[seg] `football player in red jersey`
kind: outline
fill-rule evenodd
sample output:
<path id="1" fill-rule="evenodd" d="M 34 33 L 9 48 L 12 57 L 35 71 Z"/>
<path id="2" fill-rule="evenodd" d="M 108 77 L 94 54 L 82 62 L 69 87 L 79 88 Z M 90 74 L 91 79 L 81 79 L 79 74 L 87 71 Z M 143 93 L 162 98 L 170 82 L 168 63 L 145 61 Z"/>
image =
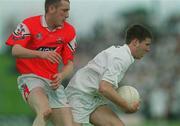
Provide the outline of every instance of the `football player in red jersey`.
<path id="1" fill-rule="evenodd" d="M 45 126 L 48 119 L 51 119 L 54 125 L 57 126 L 63 125 L 68 126 L 73 126 L 73 121 L 72 116 L 69 104 L 67 100 L 64 92 L 64 88 L 61 84 L 62 80 L 69 76 L 72 72 L 73 68 L 73 55 L 75 51 L 76 45 L 76 40 L 75 42 L 76 35 L 74 27 L 67 22 L 66 23 L 66 19 L 69 16 L 70 2 L 69 0 L 45 0 L 45 15 L 40 15 L 27 18 L 21 23 L 17 27 L 15 31 L 11 34 L 6 43 L 7 45 L 12 46 L 12 55 L 16 57 L 16 66 L 19 73 L 21 74 L 18 78 L 18 86 L 21 92 L 23 97 L 36 113 L 36 117 L 33 123 L 33 126 Z M 63 65 L 62 69 L 58 72 L 58 66 L 62 63 Z"/>

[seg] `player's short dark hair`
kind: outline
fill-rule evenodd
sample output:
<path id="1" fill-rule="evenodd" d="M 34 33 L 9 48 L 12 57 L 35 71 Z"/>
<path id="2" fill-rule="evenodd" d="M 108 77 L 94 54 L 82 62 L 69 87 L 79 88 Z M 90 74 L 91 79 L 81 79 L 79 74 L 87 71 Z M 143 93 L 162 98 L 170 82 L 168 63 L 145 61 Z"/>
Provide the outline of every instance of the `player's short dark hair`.
<path id="1" fill-rule="evenodd" d="M 49 6 L 51 5 L 55 5 L 56 7 L 57 3 L 58 3 L 62 1 L 64 1 L 71 2 L 68 0 L 45 0 L 45 13 L 49 12 L 48 11 Z"/>
<path id="2" fill-rule="evenodd" d="M 149 30 L 145 27 L 139 24 L 134 24 L 136 25 L 133 25 L 127 29 L 126 34 L 126 38 L 125 36 L 126 42 L 126 44 L 129 44 L 132 40 L 136 38 L 137 39 L 141 42 L 142 41 L 146 39 L 147 38 L 148 38 L 152 39 L 152 35 Z"/>

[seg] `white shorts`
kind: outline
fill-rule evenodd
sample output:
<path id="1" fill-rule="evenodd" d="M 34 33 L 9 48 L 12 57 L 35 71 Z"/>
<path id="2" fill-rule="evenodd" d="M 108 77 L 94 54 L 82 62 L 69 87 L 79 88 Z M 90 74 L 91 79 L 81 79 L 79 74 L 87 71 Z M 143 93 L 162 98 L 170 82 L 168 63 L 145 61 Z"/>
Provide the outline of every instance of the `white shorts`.
<path id="1" fill-rule="evenodd" d="M 80 123 L 89 123 L 90 114 L 98 107 L 102 105 L 103 105 L 107 104 L 107 100 L 101 96 L 99 95 L 93 95 L 87 94 L 83 92 L 79 91 L 79 90 L 69 86 L 65 88 L 65 92 L 67 96 L 67 98 L 71 107 L 73 116 L 75 122 Z"/>
<path id="2" fill-rule="evenodd" d="M 27 97 L 31 91 L 32 90 L 35 88 L 40 87 L 42 87 L 46 93 L 48 97 L 50 107 L 53 108 L 70 107 L 68 102 L 67 99 L 67 98 L 64 91 L 64 87 L 61 85 L 58 89 L 54 90 L 49 86 L 50 84 L 50 80 L 47 79 L 36 75 L 34 74 L 25 74 L 20 76 L 19 76 L 17 80 L 18 82 L 18 88 L 20 91 L 25 101 L 27 101 Z"/>

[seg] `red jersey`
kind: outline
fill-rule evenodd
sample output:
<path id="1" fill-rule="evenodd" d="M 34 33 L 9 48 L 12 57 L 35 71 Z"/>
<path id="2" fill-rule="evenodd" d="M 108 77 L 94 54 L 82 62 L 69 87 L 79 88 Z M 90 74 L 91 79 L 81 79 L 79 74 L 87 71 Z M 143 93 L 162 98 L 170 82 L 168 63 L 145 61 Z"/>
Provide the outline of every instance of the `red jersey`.
<path id="1" fill-rule="evenodd" d="M 65 66 L 68 62 L 68 60 L 73 60 L 73 53 L 75 52 L 76 42 L 75 40 L 76 36 L 75 30 L 72 25 L 66 22 L 64 22 L 63 26 L 56 29 L 52 31 L 49 30 L 46 23 L 45 18 L 44 16 L 34 16 L 36 17 L 31 17 L 26 19 L 20 24 L 17 27 L 15 31 L 11 34 L 6 43 L 8 45 L 12 46 L 16 44 L 19 44 L 24 47 L 28 49 L 42 51 L 50 51 L 57 50 L 58 48 L 58 53 L 61 55 L 63 63 Z M 58 64 L 54 64 L 48 60 L 39 58 L 17 58 L 16 61 L 16 67 L 20 74 L 28 74 L 32 73 L 46 78 L 51 80 L 52 75 L 58 73 Z"/>

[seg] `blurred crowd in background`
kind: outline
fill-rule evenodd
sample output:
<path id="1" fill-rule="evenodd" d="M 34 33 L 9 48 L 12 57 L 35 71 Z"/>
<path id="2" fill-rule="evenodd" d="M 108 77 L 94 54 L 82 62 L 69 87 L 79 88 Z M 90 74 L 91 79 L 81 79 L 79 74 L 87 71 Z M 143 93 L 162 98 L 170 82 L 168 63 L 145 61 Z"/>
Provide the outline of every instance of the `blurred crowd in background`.
<path id="1" fill-rule="evenodd" d="M 83 66 L 99 52 L 104 49 L 112 45 L 123 45 L 124 41 L 125 31 L 128 26 L 134 24 L 142 24 L 149 28 L 153 35 L 153 39 L 151 48 L 151 52 L 140 61 L 137 61 L 131 66 L 121 84 L 122 85 L 132 85 L 137 88 L 140 94 L 142 99 L 141 104 L 140 114 L 147 118 L 156 119 L 180 119 L 180 52 L 180 13 L 174 13 L 170 15 L 164 20 L 160 20 L 156 14 L 156 10 L 152 11 L 144 7 L 138 7 L 130 10 L 126 10 L 120 13 L 117 12 L 114 17 L 106 20 L 97 20 L 92 29 L 93 30 L 82 36 L 79 34 L 77 38 L 78 46 L 75 58 L 75 71 Z M 20 103 L 24 105 L 16 87 L 16 77 L 17 75 L 15 67 L 14 60 L 10 54 L 10 48 L 6 48 L 8 49 L 2 54 L 0 54 L 0 62 L 5 64 L 4 66 L 0 65 L 0 99 L 3 99 L 5 101 L 0 103 L 0 115 L 4 114 L 8 114 L 7 110 L 2 108 L 9 105 L 9 113 L 16 114 L 17 111 L 24 113 L 29 113 L 22 110 L 14 111 L 11 107 L 13 107 L 13 104 L 19 106 Z M 3 36 L 8 36 L 16 26 L 17 23 L 14 17 L 6 23 L 6 27 L 3 31 Z M 11 100 L 11 97 L 16 93 L 18 99 L 14 100 L 15 99 Z M 63 83 L 66 85 L 68 80 Z M 8 78 L 7 77 L 11 78 L 11 82 Z M 6 96 L 8 99 L 3 98 Z M 7 105 L 3 105 L 4 102 Z M 11 88 L 6 88 L 9 86 Z"/>

